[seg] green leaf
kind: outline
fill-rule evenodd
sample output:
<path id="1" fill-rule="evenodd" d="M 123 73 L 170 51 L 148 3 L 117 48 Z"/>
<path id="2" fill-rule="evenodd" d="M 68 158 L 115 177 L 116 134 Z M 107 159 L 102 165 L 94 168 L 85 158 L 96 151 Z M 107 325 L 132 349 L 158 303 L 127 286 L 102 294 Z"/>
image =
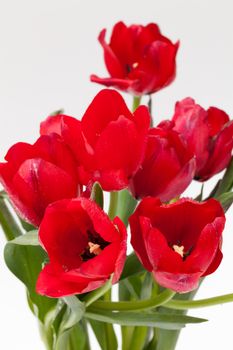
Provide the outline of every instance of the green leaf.
<path id="1" fill-rule="evenodd" d="M 122 190 L 119 192 L 118 205 L 116 211 L 116 216 L 119 216 L 126 226 L 128 225 L 128 219 L 133 212 L 137 204 L 137 200 L 132 196 L 128 190 Z"/>
<path id="2" fill-rule="evenodd" d="M 112 282 L 112 276 L 103 286 L 85 295 L 82 299 L 83 302 L 85 302 L 85 306 L 87 307 L 93 303 L 106 293 L 110 288 L 111 290 Z"/>
<path id="3" fill-rule="evenodd" d="M 228 209 L 229 209 L 233 202 L 233 192 L 227 192 L 222 194 L 217 198 L 218 200 L 221 204 L 224 210 L 225 213 Z"/>
<path id="4" fill-rule="evenodd" d="M 25 231 L 27 231 L 27 232 L 36 230 L 36 227 L 29 223 L 25 221 L 20 217 L 18 215 L 21 224 Z"/>
<path id="5" fill-rule="evenodd" d="M 89 319 L 115 324 L 125 325 L 126 326 L 130 325 L 135 326 L 141 326 L 158 327 L 156 328 L 175 330 L 182 328 L 187 324 L 192 323 L 199 323 L 207 321 L 207 320 L 184 315 L 174 314 L 161 314 L 157 312 L 152 313 L 150 312 L 118 312 L 102 311 L 97 313 L 94 308 L 89 311 L 84 315 Z"/>
<path id="6" fill-rule="evenodd" d="M 82 318 L 84 314 L 85 310 L 85 305 L 75 296 L 67 296 L 69 297 L 64 297 L 63 299 L 67 306 L 67 308 L 62 320 L 61 325 L 62 330 L 66 330 L 72 327 L 79 322 Z"/>
<path id="7" fill-rule="evenodd" d="M 106 335 L 105 330 L 105 324 L 102 322 L 97 321 L 90 319 L 88 320 L 91 326 L 97 340 L 102 350 L 108 350 L 107 347 Z"/>
<path id="8" fill-rule="evenodd" d="M 151 274 L 152 273 L 146 272 L 143 281 L 141 291 L 141 299 L 149 299 L 151 296 L 153 284 L 153 280 Z"/>
<path id="9" fill-rule="evenodd" d="M 78 326 L 79 321 L 81 320 L 84 314 L 85 310 L 85 305 L 75 296 L 70 296 L 62 298 L 58 301 L 53 320 L 50 326 L 53 328 L 54 334 L 54 344 L 55 349 L 69 349 L 69 344 L 72 340 L 76 339 L 77 336 L 74 331 L 76 329 L 80 333 L 78 337 L 82 338 L 83 343 L 85 343 L 85 336 L 82 337 L 81 326 Z M 76 347 L 71 347 L 72 350 L 76 349 Z"/>
<path id="10" fill-rule="evenodd" d="M 156 329 L 153 329 L 153 336 L 151 340 L 147 343 L 143 349 L 144 350 L 154 350 L 156 349 L 157 341 L 156 333 Z M 169 331 L 172 332 L 177 332 L 175 331 Z M 161 330 L 160 331 L 161 333 Z"/>
<path id="11" fill-rule="evenodd" d="M 231 160 L 231 161 L 226 170 L 223 177 L 220 181 L 217 188 L 216 189 L 216 193 L 215 191 L 214 197 L 217 198 L 222 194 L 228 192 L 232 189 L 233 185 L 233 156 Z"/>
<path id="12" fill-rule="evenodd" d="M 142 286 L 142 282 L 140 276 L 141 275 L 133 275 L 128 278 L 121 281 L 120 280 L 119 287 L 119 300 L 125 300 L 136 299 L 136 300 L 140 298 L 140 295 Z"/>
<path id="13" fill-rule="evenodd" d="M 94 201 L 103 209 L 104 201 L 103 195 L 103 191 L 99 183 L 97 182 L 95 182 L 92 187 L 92 189 L 90 198 Z"/>
<path id="14" fill-rule="evenodd" d="M 73 327 L 61 334 L 61 335 L 58 339 L 56 345 L 54 346 L 54 350 L 84 350 L 86 349 L 86 345 L 88 341 L 86 332 L 81 323 L 76 323 Z"/>
<path id="15" fill-rule="evenodd" d="M 161 330 L 155 334 L 156 336 L 156 344 L 158 349 L 175 349 L 176 344 L 179 337 L 180 331 L 181 330 L 167 330 L 163 329 L 165 330 Z M 177 293 L 175 297 L 175 299 L 180 300 L 192 300 L 195 296 L 198 290 L 199 289 L 195 289 L 194 291 L 187 293 L 181 294 Z M 187 310 L 181 310 L 167 309 L 163 307 L 160 307 L 158 311 L 162 314 L 166 314 L 168 313 L 172 315 L 177 314 L 182 315 L 186 315 Z M 203 280 L 202 278 L 201 282 L 201 284 Z M 153 350 L 151 349 L 149 348 L 149 350 Z"/>
<path id="16" fill-rule="evenodd" d="M 64 114 L 64 109 L 60 108 L 62 109 L 59 109 L 55 111 L 54 111 L 48 116 L 55 116 L 60 114 Z"/>
<path id="17" fill-rule="evenodd" d="M 205 200 L 209 199 L 210 198 L 215 198 L 215 195 L 217 192 L 221 182 L 221 178 L 220 180 L 218 180 L 215 186 L 212 190 L 209 195 Z"/>
<path id="18" fill-rule="evenodd" d="M 203 183 L 201 187 L 201 191 L 200 194 L 194 199 L 197 201 L 201 202 L 203 198 L 204 184 Z"/>
<path id="19" fill-rule="evenodd" d="M 8 197 L 7 193 L 3 190 L 1 190 L 0 193 L 0 198 L 7 199 L 8 199 Z"/>
<path id="20" fill-rule="evenodd" d="M 39 246 L 40 244 L 38 238 L 38 232 L 37 230 L 33 230 L 33 231 L 26 232 L 25 234 L 16 238 L 12 241 L 9 243 L 12 244 L 28 246 Z"/>
<path id="21" fill-rule="evenodd" d="M 121 275 L 120 280 L 122 280 L 131 276 L 139 273 L 145 271 L 145 270 L 135 254 L 136 253 L 131 253 L 127 258 L 125 263 L 123 271 Z"/>
<path id="22" fill-rule="evenodd" d="M 16 220 L 11 210 L 10 209 L 6 199 L 1 196 L 0 197 L 0 224 L 7 240 L 9 241 L 14 239 L 14 238 L 23 234 L 23 233 Z"/>
<path id="23" fill-rule="evenodd" d="M 64 315 L 66 311 L 67 307 L 66 303 L 60 298 L 57 303 L 56 308 L 51 321 L 51 325 L 50 326 L 52 327 L 56 337 L 57 337 L 59 333 L 59 329 Z"/>
<path id="24" fill-rule="evenodd" d="M 24 283 L 28 290 L 28 297 L 33 305 L 34 307 L 34 312 L 43 323 L 46 315 L 51 309 L 55 307 L 57 300 L 43 296 L 37 294 L 35 288 L 37 279 L 40 272 L 43 264 L 47 257 L 46 253 L 40 246 L 36 245 L 27 245 L 19 244 L 19 240 L 22 236 L 11 241 L 6 244 L 4 252 L 4 256 L 6 264 L 12 273 L 19 279 Z M 35 243 L 35 234 L 30 235 L 30 239 Z"/>

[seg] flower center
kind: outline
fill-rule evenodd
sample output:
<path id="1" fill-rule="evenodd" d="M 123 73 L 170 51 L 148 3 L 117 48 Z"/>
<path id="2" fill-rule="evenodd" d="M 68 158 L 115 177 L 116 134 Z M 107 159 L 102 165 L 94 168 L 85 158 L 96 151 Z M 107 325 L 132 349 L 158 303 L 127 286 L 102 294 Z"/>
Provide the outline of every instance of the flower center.
<path id="1" fill-rule="evenodd" d="M 85 247 L 83 251 L 80 255 L 81 258 L 84 262 L 89 260 L 99 255 L 110 243 L 104 240 L 98 233 L 89 231 L 87 233 L 88 238 L 88 242 L 86 247 Z"/>
<path id="2" fill-rule="evenodd" d="M 184 257 L 184 246 L 173 245 L 172 247 L 175 252 L 179 254 L 183 259 Z"/>
<path id="3" fill-rule="evenodd" d="M 88 242 L 89 250 L 91 254 L 98 255 L 101 253 L 102 249 L 101 249 L 99 244 L 91 243 L 93 242 Z"/>
<path id="4" fill-rule="evenodd" d="M 133 70 L 131 69 L 136 69 L 138 67 L 139 63 L 137 62 L 135 62 L 131 64 L 126 64 L 126 66 L 125 66 L 127 74 L 128 74 Z"/>

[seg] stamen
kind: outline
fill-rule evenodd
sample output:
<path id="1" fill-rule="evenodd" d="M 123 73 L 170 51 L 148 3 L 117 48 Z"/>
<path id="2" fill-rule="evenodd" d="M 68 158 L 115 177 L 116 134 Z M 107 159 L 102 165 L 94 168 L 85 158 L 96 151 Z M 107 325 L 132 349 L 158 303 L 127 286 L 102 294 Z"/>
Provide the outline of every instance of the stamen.
<path id="1" fill-rule="evenodd" d="M 183 259 L 184 255 L 184 246 L 173 245 L 172 247 L 176 253 L 178 253 Z"/>
<path id="2" fill-rule="evenodd" d="M 98 255 L 102 252 L 102 249 L 101 249 L 99 244 L 91 243 L 93 242 L 88 242 L 89 250 L 91 254 Z"/>

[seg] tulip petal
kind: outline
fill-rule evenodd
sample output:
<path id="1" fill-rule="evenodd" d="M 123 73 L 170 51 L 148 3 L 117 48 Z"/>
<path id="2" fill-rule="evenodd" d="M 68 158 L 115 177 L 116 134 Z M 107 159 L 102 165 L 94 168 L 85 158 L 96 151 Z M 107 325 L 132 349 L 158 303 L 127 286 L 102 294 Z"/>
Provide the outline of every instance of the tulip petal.
<path id="1" fill-rule="evenodd" d="M 69 281 L 67 278 L 67 274 L 63 273 L 58 274 L 51 264 L 47 264 L 41 272 L 38 278 L 36 286 L 36 291 L 40 294 L 56 298 L 76 294 L 85 293 L 91 290 L 98 288 L 106 282 L 106 280 L 89 280 L 86 278 L 76 276 L 75 282 Z"/>
<path id="2" fill-rule="evenodd" d="M 35 223 L 33 219 L 34 224 L 38 225 L 39 221 L 43 218 L 44 211 L 48 204 L 62 198 L 69 198 L 75 196 L 77 192 L 77 185 L 71 176 L 62 169 L 53 164 L 40 159 L 29 159 L 24 162 L 19 169 L 12 180 L 12 191 L 24 204 L 26 206 L 32 209 L 36 214 L 38 218 Z M 26 219 L 30 221 L 30 217 Z"/>
<path id="3" fill-rule="evenodd" d="M 118 58 L 115 54 L 111 47 L 111 46 L 108 45 L 105 40 L 106 29 L 103 29 L 100 33 L 98 39 L 104 50 L 104 58 L 107 69 L 110 75 L 111 75 L 114 77 L 120 78 L 124 77 L 124 70 Z"/>
<path id="4" fill-rule="evenodd" d="M 94 229 L 105 241 L 110 242 L 115 242 L 120 241 L 120 237 L 119 233 L 117 229 L 112 223 L 109 219 L 107 214 L 103 211 L 100 211 L 98 205 L 94 202 L 84 198 L 80 198 L 79 200 L 80 204 L 83 209 L 87 214 L 91 221 Z"/>
<path id="5" fill-rule="evenodd" d="M 154 274 L 155 279 L 160 285 L 173 290 L 179 293 L 186 293 L 196 289 L 198 286 L 199 280 L 202 274 L 198 272 L 194 273 L 172 273 L 164 271 L 156 270 L 158 271 L 153 271 L 153 276 Z"/>
<path id="6" fill-rule="evenodd" d="M 146 196 L 154 196 L 159 198 L 164 201 L 168 201 L 182 193 L 190 183 L 194 176 L 196 165 L 192 155 L 186 147 L 177 132 L 167 127 L 167 122 L 166 124 L 166 128 L 161 128 L 159 127 L 150 129 L 145 155 L 144 159 L 140 168 L 133 178 L 130 184 L 130 188 L 133 194 L 138 198 L 142 198 Z"/>
<path id="7" fill-rule="evenodd" d="M 185 270 L 190 271 L 199 271 L 203 274 L 207 270 L 214 259 L 216 255 L 219 248 L 219 243 L 221 238 L 221 234 L 224 228 L 225 220 L 223 217 L 218 217 L 213 222 L 206 225 L 202 231 L 199 237 L 195 247 L 191 253 L 187 258 L 184 263 Z"/>
<path id="8" fill-rule="evenodd" d="M 107 87 L 114 87 L 124 91 L 125 90 L 127 91 L 133 85 L 135 81 L 131 79 L 124 79 L 108 77 L 104 78 L 101 78 L 96 75 L 92 74 L 90 77 L 91 82 L 93 82 L 104 85 Z M 135 80 L 138 81 L 138 80 L 139 79 Z"/>
<path id="9" fill-rule="evenodd" d="M 180 255 L 173 250 L 171 246 L 170 248 L 165 236 L 157 229 L 152 227 L 148 230 L 145 229 L 148 224 L 145 218 L 141 217 L 140 223 L 141 223 L 142 230 L 144 237 L 147 252 L 150 262 L 153 266 L 153 270 L 160 270 L 168 272 L 177 273 L 180 271 L 182 263 L 182 259 Z"/>
<path id="10" fill-rule="evenodd" d="M 209 157 L 208 161 L 203 168 L 202 167 L 196 176 L 203 181 L 208 179 L 228 166 L 230 161 L 233 147 L 233 120 L 232 122 L 227 123 L 223 129 L 216 137 L 216 138 L 213 142 L 212 151 Z"/>
<path id="11" fill-rule="evenodd" d="M 121 220 L 117 217 L 112 221 L 117 228 L 121 237 L 120 247 L 119 249 L 119 253 L 115 263 L 115 268 L 113 277 L 112 282 L 113 284 L 117 282 L 119 279 L 121 275 L 124 265 L 126 257 L 127 245 L 127 231 L 125 226 Z"/>
<path id="12" fill-rule="evenodd" d="M 179 173 L 173 179 L 163 191 L 159 195 L 160 199 L 163 201 L 168 201 L 172 198 L 176 198 L 176 197 L 184 192 L 193 179 L 195 174 L 196 166 L 196 162 L 194 158 L 193 158 L 187 163 L 186 163 Z"/>
<path id="13" fill-rule="evenodd" d="M 120 115 L 121 115 L 130 120 L 132 119 L 132 115 L 123 99 L 120 94 L 113 90 L 104 89 L 99 92 L 95 97 L 84 114 L 82 121 L 82 130 L 89 143 L 94 146 L 99 136 L 109 123 L 118 119 Z"/>
<path id="14" fill-rule="evenodd" d="M 143 205 L 139 204 L 135 213 L 130 216 L 129 221 L 132 234 L 131 235 L 131 243 L 139 259 L 143 265 L 148 271 L 152 271 L 153 268 L 151 264 L 146 251 L 145 240 L 143 239 L 143 235 L 141 234 L 140 223 L 139 218 L 140 220 L 140 216 L 149 216 L 150 218 L 150 212 L 153 213 L 153 208 L 160 205 L 161 203 L 159 199 L 153 198 L 145 198 L 143 201 Z"/>
<path id="15" fill-rule="evenodd" d="M 99 170 L 124 169 L 126 176 L 131 175 L 138 167 L 140 163 L 142 156 L 142 145 L 139 141 L 138 133 L 133 122 L 123 116 L 120 116 L 117 121 L 114 121 L 108 124 L 108 125 L 102 133 L 99 138 L 95 148 L 97 165 Z"/>
<path id="16" fill-rule="evenodd" d="M 62 136 L 62 132 L 64 120 L 71 120 L 76 121 L 76 119 L 66 115 L 60 114 L 58 115 L 52 116 L 48 116 L 40 125 L 40 134 L 43 135 L 48 135 L 52 133 L 55 133 L 61 136 Z"/>
<path id="17" fill-rule="evenodd" d="M 229 117 L 224 111 L 219 109 L 215 107 L 209 107 L 209 109 L 207 111 L 208 116 L 209 132 L 210 136 L 212 137 L 218 134 L 224 126 L 226 124 L 229 122 Z"/>
<path id="18" fill-rule="evenodd" d="M 209 156 L 208 152 L 209 130 L 207 118 L 207 113 L 200 105 L 196 104 L 194 100 L 190 98 L 186 98 L 181 101 L 176 103 L 175 109 L 175 113 L 172 120 L 175 124 L 174 130 L 178 132 L 183 136 L 186 141 L 191 152 L 196 156 L 197 173 L 206 162 Z"/>

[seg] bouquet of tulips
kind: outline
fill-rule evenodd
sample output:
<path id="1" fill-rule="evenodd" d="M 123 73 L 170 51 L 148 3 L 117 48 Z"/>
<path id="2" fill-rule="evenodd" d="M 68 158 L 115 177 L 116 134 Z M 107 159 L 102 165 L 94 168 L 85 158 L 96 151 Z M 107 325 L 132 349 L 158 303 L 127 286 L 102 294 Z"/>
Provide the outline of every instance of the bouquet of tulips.
<path id="1" fill-rule="evenodd" d="M 222 237 L 225 221 L 225 213 L 233 201 L 233 163 L 231 159 L 233 144 L 233 123 L 224 111 L 216 107 L 211 107 L 206 110 L 189 97 L 177 102 L 172 118 L 153 127 L 151 95 L 170 84 L 176 76 L 176 56 L 179 46 L 163 35 L 156 24 L 126 26 L 123 22 L 118 22 L 113 28 L 109 44 L 105 39 L 105 28 L 99 36 L 109 77 L 103 79 L 92 74 L 91 81 L 133 94 L 133 107 L 131 112 L 120 93 L 115 90 L 105 88 L 96 95 L 80 120 L 66 115 L 61 111 L 56 112 L 46 118 L 40 125 L 40 136 L 34 144 L 19 142 L 12 146 L 5 156 L 5 162 L 0 163 L 0 178 L 3 189 L 0 194 L 0 222 L 7 241 L 4 254 L 6 264 L 13 274 L 25 284 L 29 307 L 38 319 L 41 334 L 47 350 L 88 350 L 92 348 L 88 333 L 91 326 L 101 349 L 106 350 L 118 350 L 120 343 L 123 350 L 174 350 L 181 328 L 187 324 L 203 322 L 207 320 L 186 315 L 187 309 L 233 301 L 233 295 L 213 297 L 203 300 L 194 300 L 195 293 L 205 277 L 217 269 L 222 259 Z M 225 172 L 207 197 L 203 199 L 203 190 L 194 198 L 180 197 L 193 180 L 203 183 L 225 168 Z M 116 338 L 114 324 L 121 325 L 121 340 Z M 127 229 L 132 247 L 127 253 Z M 114 292 L 114 302 L 111 294 L 114 283 L 118 287 Z M 144 94 L 147 106 L 139 104 Z"/>

